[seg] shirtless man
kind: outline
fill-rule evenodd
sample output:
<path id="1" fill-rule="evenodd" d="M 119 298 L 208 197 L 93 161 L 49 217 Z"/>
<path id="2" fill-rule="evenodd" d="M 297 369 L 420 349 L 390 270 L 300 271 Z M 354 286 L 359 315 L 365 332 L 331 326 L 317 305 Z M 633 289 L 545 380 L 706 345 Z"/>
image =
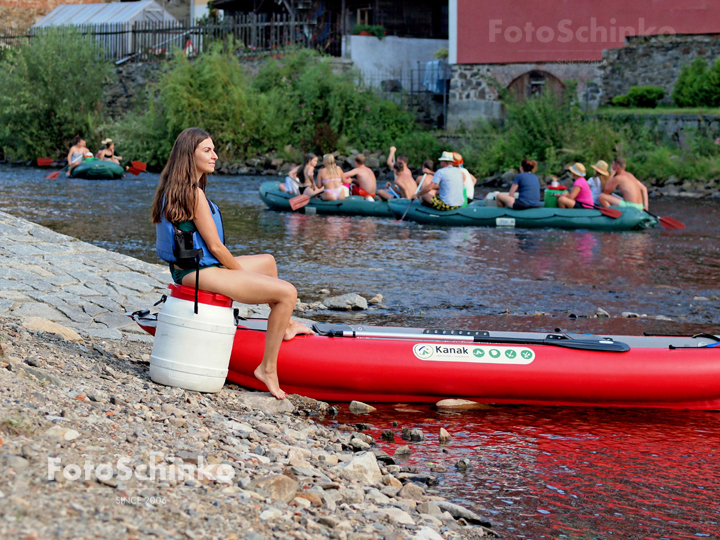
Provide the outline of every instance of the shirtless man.
<path id="1" fill-rule="evenodd" d="M 393 166 L 393 170 L 395 175 L 395 183 L 391 186 L 390 181 L 386 185 L 386 189 L 378 190 L 377 194 L 381 199 L 386 200 L 397 198 L 401 198 L 412 199 L 417 197 L 417 185 L 410 171 L 404 162 L 397 160 Z"/>
<path id="2" fill-rule="evenodd" d="M 376 192 L 376 177 L 373 171 L 365 165 L 366 159 L 363 154 L 358 154 L 354 159 L 356 167 L 345 174 L 346 178 L 352 178 L 351 183 L 351 191 L 352 195 L 356 195 L 364 197 L 368 200 L 372 200 Z"/>
<path id="3" fill-rule="evenodd" d="M 390 147 L 390 152 L 386 163 L 389 168 L 393 168 L 396 161 L 395 156 L 396 150 L 395 146 Z M 408 155 L 397 155 L 397 161 L 403 162 L 407 167 L 408 163 Z"/>
<path id="4" fill-rule="evenodd" d="M 616 157 L 611 166 L 611 174 L 610 178 L 607 182 L 603 191 L 599 196 L 599 202 L 604 207 L 613 206 L 617 206 L 621 208 L 633 207 L 641 211 L 648 210 L 648 195 L 647 188 L 633 175 L 625 170 L 626 163 L 624 159 Z M 618 188 L 622 195 L 622 198 L 612 195 L 612 192 Z"/>
<path id="5" fill-rule="evenodd" d="M 85 154 L 90 153 L 90 150 L 86 146 L 86 141 L 78 135 L 73 139 L 73 145 L 70 149 L 67 158 L 69 168 L 67 174 L 68 178 L 70 175 L 70 171 L 79 164 L 81 163 Z"/>

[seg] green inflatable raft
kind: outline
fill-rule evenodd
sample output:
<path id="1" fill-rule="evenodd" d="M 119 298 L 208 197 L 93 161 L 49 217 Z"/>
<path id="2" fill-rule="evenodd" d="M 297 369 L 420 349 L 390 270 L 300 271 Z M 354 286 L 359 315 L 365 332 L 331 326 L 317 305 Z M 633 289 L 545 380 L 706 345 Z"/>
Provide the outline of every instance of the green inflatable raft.
<path id="1" fill-rule="evenodd" d="M 358 196 L 351 196 L 341 200 L 331 201 L 324 201 L 317 197 L 311 198 L 307 205 L 297 211 L 308 213 L 339 215 L 350 215 L 384 217 L 393 217 L 393 213 L 388 209 L 388 202 L 368 201 Z M 279 190 L 280 181 L 268 181 L 261 184 L 259 192 L 262 201 L 271 209 L 291 211 L 290 200 L 294 195 Z"/>
<path id="2" fill-rule="evenodd" d="M 408 210 L 409 201 L 405 199 L 390 200 L 388 206 L 395 216 L 399 218 L 407 211 L 406 220 L 435 225 L 535 228 L 585 229 L 590 230 L 615 231 L 638 230 L 654 227 L 658 222 L 653 216 L 633 208 L 617 209 L 622 211 L 622 215 L 616 219 L 606 216 L 596 209 L 567 209 L 543 207 L 521 210 L 515 210 L 490 206 L 477 202 L 455 210 L 447 211 L 439 211 L 414 201 Z"/>
<path id="3" fill-rule="evenodd" d="M 93 159 L 93 160 L 84 161 L 72 169 L 70 175 L 72 178 L 76 178 L 92 180 L 114 180 L 122 178 L 125 172 L 123 167 L 111 161 L 106 161 Z"/>

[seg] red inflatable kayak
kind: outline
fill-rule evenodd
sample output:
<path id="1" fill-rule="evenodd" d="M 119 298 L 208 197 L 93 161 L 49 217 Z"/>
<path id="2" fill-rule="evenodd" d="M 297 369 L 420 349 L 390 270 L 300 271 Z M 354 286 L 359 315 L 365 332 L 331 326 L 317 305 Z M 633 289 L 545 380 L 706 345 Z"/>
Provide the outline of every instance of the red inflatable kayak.
<path id="1" fill-rule="evenodd" d="M 486 403 L 511 404 L 677 408 L 690 409 L 720 409 L 720 337 L 703 334 L 692 337 L 597 336 L 580 334 L 470 331 L 462 330 L 377 327 L 319 323 L 313 326 L 318 335 L 297 337 L 282 344 L 278 361 L 279 378 L 284 391 L 328 401 L 411 402 L 433 402 L 448 398 L 462 398 Z M 262 358 L 265 340 L 265 320 L 240 320 L 235 337 L 227 380 L 258 390 L 267 390 L 252 374 Z M 155 317 L 136 313 L 135 320 L 154 335 Z"/>

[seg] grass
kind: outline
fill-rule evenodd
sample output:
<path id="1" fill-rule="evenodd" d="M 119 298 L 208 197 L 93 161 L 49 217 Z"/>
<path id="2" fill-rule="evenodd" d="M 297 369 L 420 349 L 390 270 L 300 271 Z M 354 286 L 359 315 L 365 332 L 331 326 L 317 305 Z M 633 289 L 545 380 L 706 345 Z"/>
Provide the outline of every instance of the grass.
<path id="1" fill-rule="evenodd" d="M 696 115 L 700 114 L 707 115 L 720 115 L 720 108 L 688 107 L 684 108 L 673 106 L 660 106 L 656 108 L 639 108 L 625 107 L 605 106 L 597 109 L 595 113 L 599 115 L 606 114 L 633 115 L 662 115 L 666 114 L 681 115 Z"/>

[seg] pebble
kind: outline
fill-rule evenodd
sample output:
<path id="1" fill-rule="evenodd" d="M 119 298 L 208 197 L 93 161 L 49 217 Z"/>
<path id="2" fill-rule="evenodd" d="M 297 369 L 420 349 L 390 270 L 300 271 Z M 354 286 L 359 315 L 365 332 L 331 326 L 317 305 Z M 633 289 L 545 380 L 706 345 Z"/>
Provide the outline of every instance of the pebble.
<path id="1" fill-rule="evenodd" d="M 598 318 L 609 318 L 610 316 L 608 312 L 603 309 L 599 307 L 596 309 L 595 316 Z"/>
<path id="2" fill-rule="evenodd" d="M 447 444 L 451 439 L 452 438 L 448 431 L 444 428 L 440 428 L 439 439 L 440 444 Z"/>

